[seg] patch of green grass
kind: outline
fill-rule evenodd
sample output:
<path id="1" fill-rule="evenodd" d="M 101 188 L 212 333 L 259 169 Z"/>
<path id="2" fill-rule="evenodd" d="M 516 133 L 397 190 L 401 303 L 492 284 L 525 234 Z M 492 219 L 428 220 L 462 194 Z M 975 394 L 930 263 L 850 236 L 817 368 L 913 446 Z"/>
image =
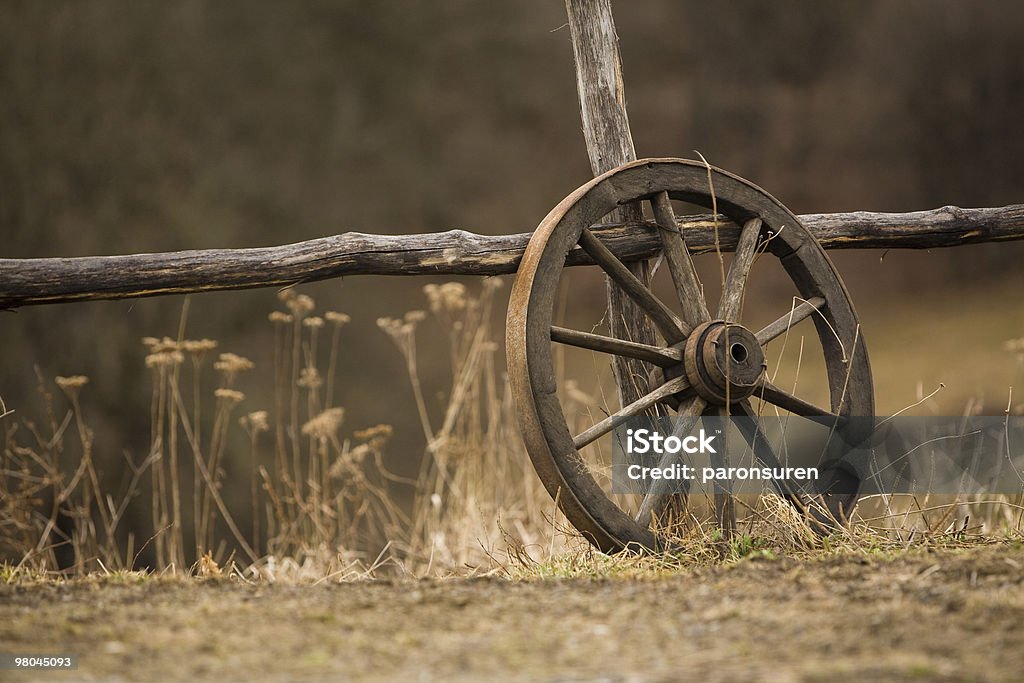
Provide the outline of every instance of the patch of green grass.
<path id="1" fill-rule="evenodd" d="M 742 533 L 733 537 L 729 543 L 729 554 L 732 558 L 739 559 L 750 557 L 757 557 L 765 559 L 776 559 L 775 553 L 767 547 L 771 543 L 768 539 L 754 536 L 744 533 Z"/>

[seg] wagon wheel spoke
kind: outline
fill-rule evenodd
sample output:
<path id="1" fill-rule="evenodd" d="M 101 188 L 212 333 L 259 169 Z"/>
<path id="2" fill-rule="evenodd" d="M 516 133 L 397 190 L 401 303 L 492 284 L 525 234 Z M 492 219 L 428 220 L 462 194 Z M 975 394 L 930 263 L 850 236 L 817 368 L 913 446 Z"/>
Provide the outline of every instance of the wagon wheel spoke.
<path id="1" fill-rule="evenodd" d="M 713 501 L 715 512 L 715 517 L 720 528 L 727 537 L 731 537 L 736 528 L 735 510 L 731 483 L 728 479 L 721 481 L 716 478 L 713 483 Z M 709 455 L 711 465 L 716 468 L 729 468 L 727 435 L 728 431 L 727 425 L 731 409 L 727 406 L 719 406 L 714 413 L 723 420 L 722 440 L 721 447 L 712 451 Z"/>
<path id="2" fill-rule="evenodd" d="M 683 354 L 681 350 L 673 347 L 661 347 L 623 340 L 616 338 L 559 327 L 551 326 L 551 339 L 555 342 L 615 355 L 645 361 L 663 367 L 669 367 L 679 364 L 682 360 Z"/>
<path id="3" fill-rule="evenodd" d="M 763 345 L 783 334 L 790 328 L 821 309 L 825 304 L 825 299 L 821 297 L 813 297 L 792 308 L 790 312 L 782 316 L 756 333 L 756 337 L 759 343 Z"/>
<path id="4" fill-rule="evenodd" d="M 656 221 L 660 229 L 659 234 L 664 254 L 686 322 L 692 326 L 708 321 L 710 317 L 706 304 L 702 288 L 684 239 L 680 230 L 667 192 L 662 191 L 652 197 L 651 202 Z"/>
<path id="5" fill-rule="evenodd" d="M 690 333 L 690 326 L 680 320 L 676 314 L 661 301 L 588 229 L 583 229 L 579 239 L 579 245 L 605 272 L 640 308 L 644 310 L 667 341 L 672 345 L 681 341 Z"/>
<path id="6" fill-rule="evenodd" d="M 659 387 L 597 423 L 573 438 L 573 445 L 578 450 L 584 447 L 612 430 L 616 421 L 637 415 L 669 397 L 689 387 L 689 383 L 685 376 L 680 376 L 668 381 Z"/>
<path id="7" fill-rule="evenodd" d="M 741 232 L 734 257 L 729 269 L 718 310 L 718 318 L 727 321 L 736 321 L 740 319 L 744 297 L 746 280 L 756 255 L 762 223 L 761 218 L 753 218 L 745 223 Z"/>
<path id="8" fill-rule="evenodd" d="M 766 379 L 761 379 L 756 386 L 754 394 L 765 401 L 799 416 L 811 418 L 825 418 L 838 424 L 845 422 L 845 418 L 830 411 L 808 402 L 774 385 Z"/>
<path id="9" fill-rule="evenodd" d="M 645 528 L 649 528 L 652 520 L 660 516 L 675 495 L 668 490 L 671 484 L 665 479 L 655 479 L 645 495 L 635 518 L 636 522 Z M 707 407 L 706 401 L 702 398 L 695 396 L 681 406 L 677 416 L 678 423 L 672 434 L 679 436 L 689 432 Z M 657 466 L 664 468 L 672 465 L 676 455 L 666 453 Z"/>
<path id="10" fill-rule="evenodd" d="M 755 458 L 764 466 L 772 468 L 782 468 L 781 464 L 766 436 L 760 428 L 758 421 L 759 417 L 750 404 L 749 400 L 743 400 L 736 407 L 736 415 L 747 419 L 736 420 L 736 425 L 750 445 Z M 798 488 L 788 481 L 772 479 L 773 484 L 780 494 L 795 504 L 799 507 L 803 505 L 798 494 Z"/>

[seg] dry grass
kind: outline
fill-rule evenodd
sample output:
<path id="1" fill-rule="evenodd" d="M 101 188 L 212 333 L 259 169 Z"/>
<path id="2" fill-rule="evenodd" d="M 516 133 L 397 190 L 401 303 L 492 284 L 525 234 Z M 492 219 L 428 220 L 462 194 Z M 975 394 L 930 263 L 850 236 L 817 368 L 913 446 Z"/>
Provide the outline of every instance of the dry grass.
<path id="1" fill-rule="evenodd" d="M 421 410 L 421 420 L 427 445 L 413 509 L 413 527 L 409 538 L 408 559 L 415 572 L 441 573 L 490 570 L 496 556 L 507 556 L 509 547 L 551 548 L 556 539 L 550 520 L 556 517 L 555 508 L 534 473 L 520 441 L 510 389 L 506 381 L 498 345 L 491 337 L 493 304 L 502 280 L 489 278 L 476 296 L 458 282 L 424 287 L 430 313 L 448 333 L 451 373 L 447 405 L 439 425 L 433 425 L 424 410 L 416 362 L 416 332 L 428 314 L 418 310 L 406 314 L 402 320 L 382 319 L 377 322 L 393 339 L 406 361 L 411 386 Z"/>
<path id="2" fill-rule="evenodd" d="M 529 546 L 548 541 L 552 507 L 519 447 L 511 401 L 495 341 L 491 337 L 494 295 L 502 282 L 489 279 L 477 295 L 456 283 L 425 287 L 425 311 L 412 311 L 399 320 L 382 319 L 377 322 L 405 358 L 427 445 L 418 482 L 397 478 L 384 466 L 383 453 L 393 430 L 387 424 L 346 433 L 344 408 L 334 404 L 336 369 L 347 315 L 335 311 L 316 316 L 314 299 L 287 288 L 278 296 L 284 308 L 268 315 L 274 331 L 273 406 L 247 412 L 237 379 L 255 366 L 241 355 L 219 351 L 216 340 L 184 338 L 186 303 L 177 339 L 144 337 L 145 364 L 151 374 L 150 445 L 145 457 L 125 460 L 132 475 L 116 493 L 104 490 L 78 398 L 89 381 L 83 377 L 56 379 L 68 406 L 58 420 L 61 403 L 41 377 L 38 387 L 48 416 L 42 426 L 4 410 L 1 556 L 17 571 L 74 573 L 130 571 L 143 564 L 153 571 L 209 576 L 221 570 L 269 580 L 360 578 L 390 570 L 415 575 L 443 575 L 490 569 L 490 555 L 504 547 L 505 528 Z M 416 363 L 416 327 L 432 316 L 448 334 L 451 368 L 449 396 L 440 424 L 432 426 Z M 146 500 L 149 520 L 125 520 L 134 499 Z M 239 441 L 231 431 L 244 429 L 247 453 L 230 453 Z M 412 510 L 398 503 L 412 491 Z M 211 393 L 207 376 L 212 372 L 217 382 Z"/>
<path id="3" fill-rule="evenodd" d="M 395 477 L 383 464 L 391 427 L 347 431 L 343 407 L 334 404 L 336 370 L 348 316 L 334 311 L 316 315 L 315 301 L 288 288 L 280 294 L 281 308 L 268 316 L 274 331 L 273 406 L 246 411 L 237 379 L 255 368 L 247 358 L 219 350 L 216 341 L 185 339 L 185 308 L 178 338 L 143 339 L 152 383 L 149 449 L 144 455 L 99 463 L 81 404 L 89 379 L 80 376 L 55 378 L 59 396 L 39 377 L 45 416 L 36 422 L 0 404 L 3 445 L 0 484 L 0 557 L 4 558 L 3 581 L 28 580 L 56 572 L 131 577 L 143 566 L 148 573 L 278 581 L 352 580 L 397 573 L 414 576 L 495 574 L 516 579 L 574 576 L 649 576 L 760 555 L 806 557 L 837 554 L 895 552 L 922 547 L 960 547 L 1020 538 L 1023 510 L 1021 496 L 964 499 L 899 496 L 866 498 L 847 525 L 826 536 L 813 532 L 795 510 L 776 496 L 736 498 L 736 533 L 723 536 L 709 501 L 697 501 L 670 531 L 676 546 L 667 554 L 604 556 L 594 551 L 566 523 L 536 477 L 520 442 L 498 343 L 492 337 L 499 280 L 493 278 L 475 292 L 458 283 L 426 286 L 424 309 L 377 321 L 404 360 L 427 446 L 416 482 Z M 431 344 L 441 328 L 452 369 L 445 405 L 439 419 L 421 388 L 416 350 L 424 334 Z M 567 414 L 585 422 L 596 398 L 566 381 Z M 104 487 L 102 468 L 116 466 L 127 472 L 115 491 Z M 149 520 L 139 521 L 134 499 L 145 501 Z M 1020 356 L 1021 343 L 1012 341 L 1005 350 Z M 412 507 L 397 503 L 412 491 Z"/>
<path id="4" fill-rule="evenodd" d="M 144 337 L 145 363 L 151 374 L 150 445 L 145 458 L 124 460 L 131 475 L 116 492 L 103 490 L 92 445 L 92 434 L 83 419 L 79 396 L 89 381 L 84 377 L 56 378 L 68 405 L 60 420 L 57 400 L 41 377 L 38 386 L 47 413 L 42 425 L 3 410 L 4 443 L 0 497 L 3 514 L 0 554 L 15 566 L 40 571 L 128 571 L 137 567 L 144 552 L 153 559 L 145 563 L 153 570 L 206 574 L 221 566 L 246 566 L 251 574 L 270 577 L 314 569 L 320 576 L 356 565 L 409 527 L 409 520 L 386 489 L 390 475 L 382 465 L 382 451 L 392 431 L 386 424 L 343 436 L 344 409 L 332 404 L 333 386 L 341 332 L 349 317 L 336 311 L 315 317 L 313 299 L 286 289 L 279 297 L 287 310 L 270 314 L 275 333 L 274 408 L 238 414 L 246 397 L 237 387 L 238 377 L 254 369 L 252 361 L 233 353 L 216 353 L 217 341 L 184 339 L 187 302 L 177 339 Z M 126 514 L 134 498 L 149 499 L 149 531 L 140 539 L 137 529 L 147 526 L 136 518 L 128 531 Z M 232 431 L 245 429 L 248 453 L 230 454 Z M 329 344 L 327 371 L 317 368 L 318 344 Z M 212 371 L 217 378 L 212 393 L 204 376 Z M 108 469 L 121 464 L 106 461 Z"/>

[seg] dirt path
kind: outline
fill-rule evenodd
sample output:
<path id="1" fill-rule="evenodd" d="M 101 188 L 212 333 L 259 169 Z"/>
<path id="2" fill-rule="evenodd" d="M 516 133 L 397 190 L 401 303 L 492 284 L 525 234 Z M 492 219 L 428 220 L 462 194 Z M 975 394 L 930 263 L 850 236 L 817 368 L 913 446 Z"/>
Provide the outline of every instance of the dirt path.
<path id="1" fill-rule="evenodd" d="M 148 579 L 137 582 L 92 581 L 0 586 L 0 651 L 80 654 L 78 672 L 0 673 L 3 680 L 465 680 L 625 681 L 720 680 L 1020 680 L 1024 667 L 1024 548 L 1004 546 L 953 552 L 919 552 L 895 558 L 837 558 L 814 561 L 751 559 L 732 566 L 651 579 L 583 579 L 513 582 L 497 579 L 355 583 L 313 586 Z"/>

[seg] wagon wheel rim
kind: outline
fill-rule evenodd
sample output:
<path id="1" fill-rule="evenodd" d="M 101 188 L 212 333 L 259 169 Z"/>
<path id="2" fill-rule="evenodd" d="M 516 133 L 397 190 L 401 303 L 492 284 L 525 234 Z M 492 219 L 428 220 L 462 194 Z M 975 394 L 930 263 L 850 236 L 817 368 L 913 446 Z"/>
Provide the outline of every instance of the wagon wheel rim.
<path id="1" fill-rule="evenodd" d="M 870 364 L 859 322 L 845 285 L 821 247 L 791 211 L 759 187 L 739 177 L 703 163 L 678 159 L 646 159 L 621 166 L 588 182 L 560 202 L 539 225 L 524 253 L 510 297 L 506 335 L 509 374 L 524 442 L 539 477 L 574 527 L 603 552 L 664 548 L 662 540 L 640 518 L 665 500 L 662 493 L 647 494 L 637 514 L 629 514 L 613 502 L 596 482 L 579 450 L 610 431 L 613 418 L 639 413 L 655 404 L 672 402 L 680 415 L 696 416 L 725 405 L 735 414 L 753 415 L 750 398 L 756 396 L 796 414 L 845 417 L 873 415 L 874 409 Z M 640 399 L 577 435 L 571 434 L 557 392 L 551 345 L 561 343 L 636 358 L 664 369 L 663 381 Z M 577 246 L 583 249 L 649 317 L 665 342 L 660 345 L 637 344 L 553 326 L 556 293 L 567 254 Z M 621 204 L 649 199 L 662 232 L 671 233 L 664 254 L 679 302 L 679 314 L 636 279 L 589 228 Z M 743 228 L 718 309 L 710 312 L 702 296 L 684 238 L 676 226 L 669 199 L 683 201 L 718 211 Z M 771 384 L 755 367 L 763 358 L 763 345 L 808 317 L 813 320 L 824 355 L 830 400 L 829 408 L 814 405 Z M 803 300 L 762 329 L 750 330 L 737 323 L 747 276 L 759 246 L 776 256 Z M 737 377 L 727 357 L 728 377 L 724 383 L 707 339 L 724 335 L 730 343 L 714 346 L 748 363 L 750 372 Z M 759 460 L 769 463 L 774 456 L 756 426 L 744 433 Z M 854 491 L 830 502 L 848 514 L 857 495 Z M 849 475 L 838 468 L 830 475 L 837 481 Z"/>

